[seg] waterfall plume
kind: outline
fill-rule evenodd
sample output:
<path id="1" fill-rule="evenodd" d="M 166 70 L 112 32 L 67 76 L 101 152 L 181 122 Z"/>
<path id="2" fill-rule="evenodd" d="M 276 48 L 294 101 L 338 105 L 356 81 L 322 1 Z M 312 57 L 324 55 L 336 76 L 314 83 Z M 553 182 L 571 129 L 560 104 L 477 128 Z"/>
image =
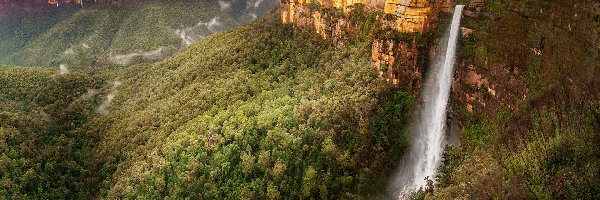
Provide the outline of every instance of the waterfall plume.
<path id="1" fill-rule="evenodd" d="M 441 41 L 439 53 L 435 56 L 422 92 L 422 103 L 420 113 L 414 118 L 412 131 L 411 146 L 409 150 L 402 160 L 402 163 L 393 179 L 389 189 L 394 198 L 406 199 L 421 187 L 425 187 L 427 183 L 427 179 L 434 180 L 436 175 L 437 168 L 442 159 L 441 158 L 446 141 L 445 137 L 447 110 L 448 101 L 450 93 L 450 86 L 452 81 L 454 69 L 455 56 L 463 5 L 456 5 L 452 21 L 450 28 L 446 31 L 444 39 Z"/>

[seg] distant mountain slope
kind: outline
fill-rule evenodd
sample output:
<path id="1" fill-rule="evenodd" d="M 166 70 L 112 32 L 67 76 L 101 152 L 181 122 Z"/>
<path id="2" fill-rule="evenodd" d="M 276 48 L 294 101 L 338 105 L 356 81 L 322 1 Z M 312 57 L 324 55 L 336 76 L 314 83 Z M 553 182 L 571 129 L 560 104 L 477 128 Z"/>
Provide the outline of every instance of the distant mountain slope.
<path id="1" fill-rule="evenodd" d="M 145 52 L 158 51 L 158 58 L 162 55 L 169 55 L 204 37 L 216 32 L 234 27 L 240 24 L 235 19 L 231 17 L 226 13 L 219 11 L 218 5 L 209 2 L 197 1 L 193 3 L 183 2 L 152 2 L 136 5 L 129 14 L 120 27 L 107 51 L 110 54 L 108 60 L 123 63 L 119 58 L 115 58 L 115 54 L 120 55 L 139 52 Z"/>
<path id="2" fill-rule="evenodd" d="M 62 7 L 59 9 L 42 9 L 38 10 L 34 9 L 13 9 L 9 10 L 7 9 L 2 11 L 3 17 L 0 15 L 0 61 L 1 61 L 11 54 L 21 50 L 29 43 L 34 40 L 40 35 L 46 32 L 58 23 L 68 18 L 79 9 L 72 7 Z"/>
<path id="3" fill-rule="evenodd" d="M 41 8 L 31 11 L 31 17 L 21 12 L 15 12 L 14 16 L 10 15 L 0 21 L 0 25 L 4 27 L 0 36 L 0 45 L 4 46 L 0 52 L 0 63 L 13 65 L 34 66 L 56 66 L 60 64 L 66 64 L 73 67 L 110 64 L 125 65 L 141 62 L 145 60 L 157 60 L 165 58 L 199 40 L 213 33 L 235 27 L 241 24 L 240 20 L 232 17 L 235 11 L 236 17 L 243 16 L 245 12 L 264 14 L 266 11 L 258 12 L 257 9 L 270 9 L 274 3 L 261 3 L 239 10 L 223 9 L 221 4 L 217 1 L 208 0 L 196 1 L 173 1 L 143 0 L 141 1 L 131 1 L 119 5 L 105 4 L 91 5 L 82 9 L 78 9 L 74 6 L 66 6 L 58 8 Z M 29 20 L 12 22 L 13 18 L 25 18 Z M 230 3 L 230 6 L 238 5 Z"/>
<path id="4" fill-rule="evenodd" d="M 119 28 L 119 24 L 127 15 L 127 10 L 119 8 L 95 8 L 81 10 L 75 13 L 69 18 L 62 21 L 46 32 L 37 37 L 21 50 L 7 57 L 6 61 L 11 64 L 33 66 L 44 66 L 57 65 L 65 63 L 72 65 L 82 65 L 91 64 L 96 58 L 101 56 L 103 52 L 111 43 L 111 39 Z"/>
<path id="5" fill-rule="evenodd" d="M 249 22 L 254 20 L 261 16 L 266 14 L 274 7 L 275 7 L 278 2 L 277 0 L 273 1 L 274 0 L 217 0 L 218 4 L 219 4 L 222 11 L 225 11 L 235 18 L 243 22 Z"/>

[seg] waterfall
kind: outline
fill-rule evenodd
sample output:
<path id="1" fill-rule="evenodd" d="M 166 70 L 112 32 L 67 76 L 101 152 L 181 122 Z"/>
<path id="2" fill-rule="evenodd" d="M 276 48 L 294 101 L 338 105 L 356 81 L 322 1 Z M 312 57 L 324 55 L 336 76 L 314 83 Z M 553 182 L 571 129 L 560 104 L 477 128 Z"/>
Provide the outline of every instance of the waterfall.
<path id="1" fill-rule="evenodd" d="M 406 199 L 410 195 L 421 187 L 425 187 L 427 183 L 426 179 L 435 180 L 436 171 L 442 158 L 443 149 L 446 144 L 445 137 L 447 106 L 450 93 L 450 86 L 452 81 L 454 69 L 456 47 L 459 33 L 460 22 L 464 5 L 456 5 L 451 26 L 446 32 L 447 40 L 443 40 L 440 45 L 440 51 L 435 57 L 434 61 L 430 67 L 430 71 L 424 86 L 422 96 L 423 103 L 419 114 L 413 122 L 413 134 L 411 140 L 411 146 L 407 155 L 403 158 L 402 163 L 397 172 L 389 189 L 395 198 Z"/>

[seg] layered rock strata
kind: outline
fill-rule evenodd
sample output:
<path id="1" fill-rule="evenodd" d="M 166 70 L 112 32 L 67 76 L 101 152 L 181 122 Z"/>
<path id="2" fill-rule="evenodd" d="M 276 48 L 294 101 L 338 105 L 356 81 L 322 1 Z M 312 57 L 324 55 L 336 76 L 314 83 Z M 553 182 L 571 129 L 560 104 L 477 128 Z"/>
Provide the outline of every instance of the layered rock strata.
<path id="1" fill-rule="evenodd" d="M 436 28 L 441 12 L 449 12 L 451 8 L 451 0 L 282 0 L 280 9 L 281 21 L 285 24 L 292 24 L 296 26 L 314 27 L 315 32 L 323 38 L 337 41 L 345 37 L 352 36 L 355 28 L 348 21 L 350 12 L 361 4 L 366 12 L 376 13 L 378 23 L 381 31 L 392 29 L 395 34 L 410 34 L 414 36 L 432 31 Z M 400 87 L 407 86 L 415 89 L 419 87 L 422 71 L 418 61 L 420 53 L 417 47 L 416 37 L 400 39 L 393 37 L 382 36 L 374 39 L 372 46 L 372 63 L 378 77 Z"/>

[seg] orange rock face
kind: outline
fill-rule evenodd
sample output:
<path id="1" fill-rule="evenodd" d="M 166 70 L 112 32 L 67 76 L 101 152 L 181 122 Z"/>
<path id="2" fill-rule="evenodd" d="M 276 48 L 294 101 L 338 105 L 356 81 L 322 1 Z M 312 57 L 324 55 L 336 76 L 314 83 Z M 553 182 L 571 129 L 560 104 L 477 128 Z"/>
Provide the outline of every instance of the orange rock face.
<path id="1" fill-rule="evenodd" d="M 401 32 L 421 32 L 419 33 L 427 32 L 435 28 L 441 11 L 450 12 L 451 4 L 449 0 L 386 0 L 384 8 L 384 13 L 396 16 L 392 24 L 392 28 Z"/>
<path id="2" fill-rule="evenodd" d="M 364 5 L 366 12 L 378 12 L 385 16 L 379 17 L 381 29 L 390 28 L 402 33 L 423 33 L 428 32 L 436 28 L 440 12 L 450 12 L 451 8 L 450 0 L 283 0 L 280 9 L 282 23 L 298 26 L 312 26 L 317 34 L 326 39 L 338 39 L 352 33 L 353 27 L 342 17 L 334 18 L 315 9 L 311 9 L 313 3 L 327 9 L 338 9 L 347 14 L 359 4 Z M 399 86 L 408 86 L 418 89 L 421 76 L 421 69 L 417 63 L 419 54 L 415 41 L 401 41 L 383 38 L 377 38 L 373 41 L 372 50 L 372 63 L 379 78 Z"/>
<path id="3" fill-rule="evenodd" d="M 297 26 L 312 26 L 317 34 L 319 34 L 324 39 L 340 37 L 346 32 L 352 29 L 344 18 L 334 18 L 317 10 L 312 10 L 308 7 L 312 0 L 304 0 L 294 1 L 292 0 L 281 4 L 280 9 L 282 23 L 287 24 L 293 24 Z M 333 6 L 336 1 L 343 2 L 338 0 L 333 1 L 329 0 L 319 0 L 319 4 L 325 5 Z M 347 6 L 342 8 L 348 8 Z"/>
<path id="4" fill-rule="evenodd" d="M 72 4 L 82 5 L 82 0 L 48 0 L 47 3 L 51 5 L 68 4 L 70 4 L 74 3 Z"/>
<path id="5" fill-rule="evenodd" d="M 305 7 L 312 3 L 318 4 L 325 8 L 333 8 L 340 9 L 346 12 L 350 11 L 354 8 L 356 4 L 361 4 L 366 6 L 371 9 L 381 11 L 386 14 L 394 16 L 391 23 L 384 23 L 389 25 L 396 30 L 400 32 L 418 32 L 422 33 L 432 30 L 435 26 L 439 17 L 439 12 L 450 12 L 451 8 L 450 0 L 311 0 L 286 0 L 282 2 L 282 15 L 284 23 L 293 23 L 295 18 L 297 18 L 296 11 L 300 7 Z"/>
<path id="6" fill-rule="evenodd" d="M 377 39 L 373 42 L 372 49 L 372 60 L 374 68 L 378 77 L 398 86 L 408 86 L 412 88 L 418 88 L 420 83 L 421 73 L 421 68 L 417 65 L 418 57 L 418 51 L 416 47 L 416 40 L 411 43 L 402 41 Z"/>

